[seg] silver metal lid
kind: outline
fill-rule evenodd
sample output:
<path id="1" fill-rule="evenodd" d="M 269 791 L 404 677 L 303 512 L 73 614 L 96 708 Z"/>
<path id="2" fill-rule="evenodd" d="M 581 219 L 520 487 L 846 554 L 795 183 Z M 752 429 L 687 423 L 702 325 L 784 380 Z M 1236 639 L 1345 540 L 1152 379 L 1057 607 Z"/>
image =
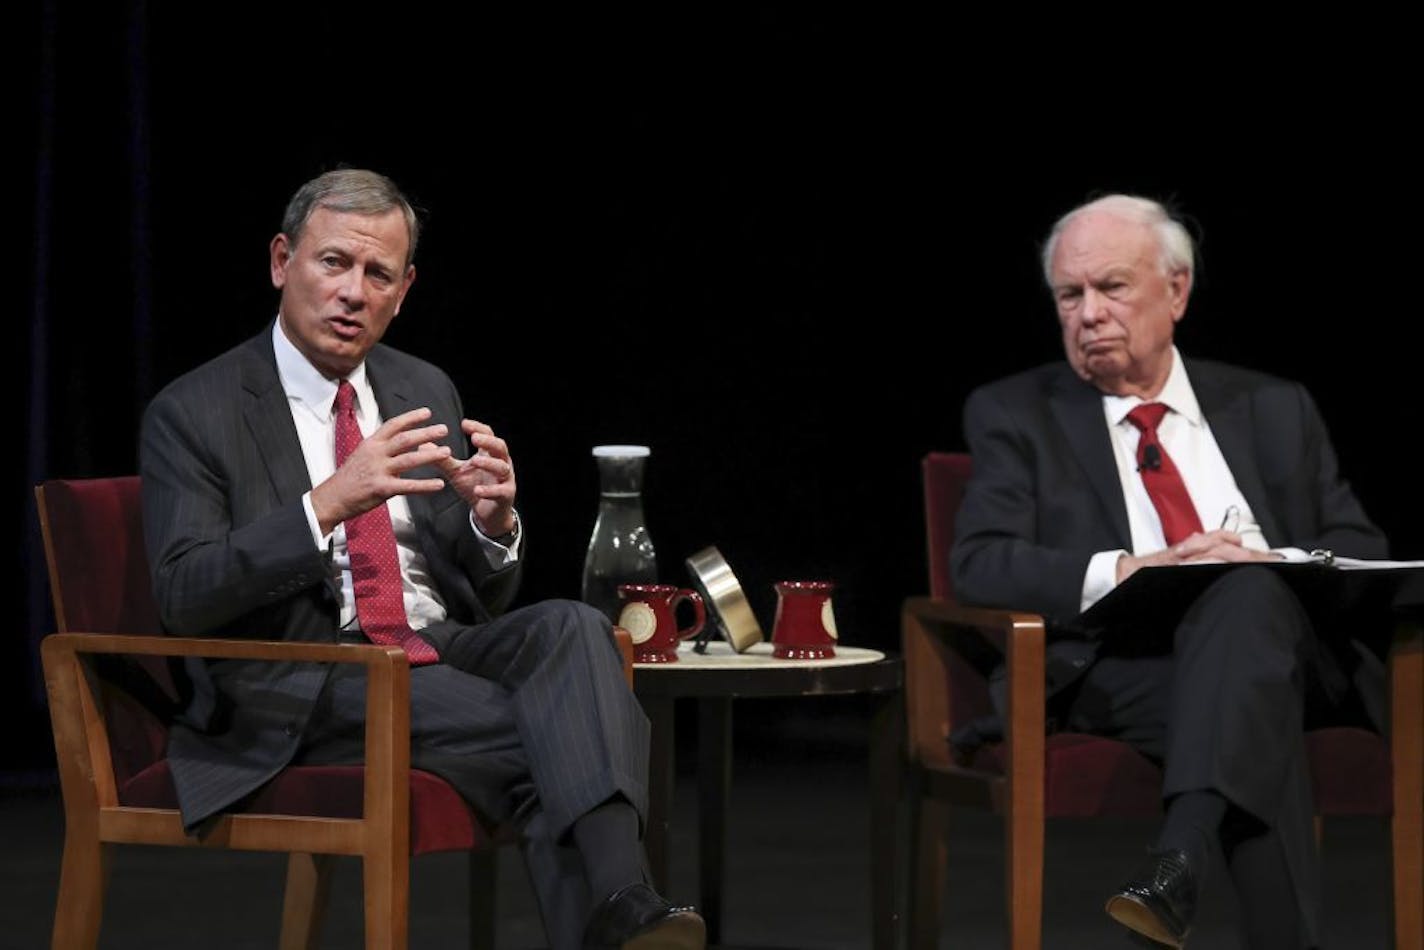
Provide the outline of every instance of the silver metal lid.
<path id="1" fill-rule="evenodd" d="M 714 619 L 725 640 L 739 653 L 765 638 L 738 581 L 717 548 L 713 546 L 704 549 L 687 558 L 685 562 L 696 589 L 702 594 L 710 620 Z"/>

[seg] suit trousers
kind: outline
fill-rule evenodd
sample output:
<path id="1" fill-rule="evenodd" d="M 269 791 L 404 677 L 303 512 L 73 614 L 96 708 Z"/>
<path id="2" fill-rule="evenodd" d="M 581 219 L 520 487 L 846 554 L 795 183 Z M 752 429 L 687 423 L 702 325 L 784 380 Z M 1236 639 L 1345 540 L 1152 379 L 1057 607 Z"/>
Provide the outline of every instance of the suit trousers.
<path id="1" fill-rule="evenodd" d="M 1278 842 L 1308 942 L 1316 940 L 1321 889 L 1320 869 L 1313 839 L 1313 808 L 1304 739 L 1307 698 L 1315 705 L 1334 701 L 1319 688 L 1321 648 L 1310 620 L 1295 594 L 1270 569 L 1246 566 L 1226 573 L 1201 595 L 1172 632 L 1170 645 L 1152 646 L 1153 633 L 1112 632 L 1102 644 L 1098 659 L 1065 696 L 1064 725 L 1070 730 L 1102 735 L 1129 743 L 1164 766 L 1164 799 L 1197 790 L 1212 790 L 1259 822 Z M 1253 908 L 1242 907 L 1248 921 Z"/>
<path id="2" fill-rule="evenodd" d="M 629 801 L 642 819 L 646 814 L 649 724 L 626 682 L 609 623 L 601 613 L 579 602 L 552 600 L 515 610 L 487 623 L 471 626 L 445 621 L 419 631 L 440 653 L 441 663 L 411 669 L 411 765 L 448 779 L 488 822 L 511 822 L 520 829 L 526 862 L 552 947 L 577 947 L 590 909 L 586 870 L 568 832 L 580 815 L 618 795 Z M 361 761 L 364 724 L 364 672 L 340 669 L 329 678 L 304 737 L 298 761 L 309 765 Z"/>

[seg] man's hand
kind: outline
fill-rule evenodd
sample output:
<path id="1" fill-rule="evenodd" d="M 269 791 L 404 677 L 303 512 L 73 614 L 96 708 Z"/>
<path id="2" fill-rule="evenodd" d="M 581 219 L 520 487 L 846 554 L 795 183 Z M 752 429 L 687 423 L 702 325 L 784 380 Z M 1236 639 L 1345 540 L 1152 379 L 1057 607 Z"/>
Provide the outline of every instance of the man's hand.
<path id="1" fill-rule="evenodd" d="M 1239 534 L 1225 530 L 1215 530 L 1208 532 L 1199 532 L 1168 548 L 1142 556 L 1123 555 L 1118 560 L 1116 567 L 1117 582 L 1120 583 L 1141 567 L 1173 565 L 1195 561 L 1212 560 L 1232 562 L 1253 562 L 1279 560 L 1281 556 L 1273 552 L 1242 547 L 1242 539 Z"/>
<path id="2" fill-rule="evenodd" d="M 468 437 L 475 452 L 469 459 L 461 461 L 447 455 L 439 465 L 450 485 L 470 506 L 477 526 L 488 537 L 494 538 L 514 530 L 515 522 L 513 511 L 517 488 L 513 465 L 506 443 L 495 435 L 489 426 L 475 420 L 463 419 L 460 427 Z"/>
<path id="3" fill-rule="evenodd" d="M 440 465 L 450 459 L 450 448 L 434 443 L 448 434 L 445 424 L 421 426 L 432 414 L 426 407 L 404 413 L 389 420 L 360 442 L 333 475 L 312 490 L 310 500 L 323 535 L 328 534 L 340 523 L 374 508 L 396 494 L 427 494 L 442 491 L 445 484 L 441 478 L 409 479 L 400 477 L 402 473 L 423 465 Z"/>

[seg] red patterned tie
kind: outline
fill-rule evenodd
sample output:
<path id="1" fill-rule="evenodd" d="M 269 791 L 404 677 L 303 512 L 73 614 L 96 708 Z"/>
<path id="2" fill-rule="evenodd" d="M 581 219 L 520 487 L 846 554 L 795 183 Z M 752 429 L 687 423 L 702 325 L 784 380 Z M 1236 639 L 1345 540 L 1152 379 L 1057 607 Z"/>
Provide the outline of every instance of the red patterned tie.
<path id="1" fill-rule="evenodd" d="M 1138 469 L 1148 494 L 1158 513 L 1167 545 L 1174 545 L 1191 535 L 1202 531 L 1202 525 L 1179 471 L 1158 440 L 1157 427 L 1169 409 L 1166 405 L 1158 403 L 1145 403 L 1134 408 L 1126 418 L 1141 431 L 1137 452 Z"/>
<path id="2" fill-rule="evenodd" d="M 345 521 L 345 531 L 357 611 L 363 632 L 375 644 L 402 646 L 412 665 L 435 664 L 440 659 L 434 648 L 410 628 L 404 609 L 398 554 L 388 507 L 383 503 L 366 512 Z M 342 380 L 338 387 L 336 402 L 335 456 L 337 466 L 341 465 L 363 439 L 353 409 L 355 390 L 348 381 Z"/>

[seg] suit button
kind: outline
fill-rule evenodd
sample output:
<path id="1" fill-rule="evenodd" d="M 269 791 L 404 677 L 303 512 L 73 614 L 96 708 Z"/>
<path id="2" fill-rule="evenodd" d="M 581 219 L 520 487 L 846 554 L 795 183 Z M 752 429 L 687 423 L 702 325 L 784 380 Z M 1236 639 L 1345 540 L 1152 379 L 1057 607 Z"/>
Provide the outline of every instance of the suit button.
<path id="1" fill-rule="evenodd" d="M 290 738 L 295 738 L 298 734 L 298 730 L 295 723 L 289 722 L 285 724 L 283 730 L 285 735 Z"/>

